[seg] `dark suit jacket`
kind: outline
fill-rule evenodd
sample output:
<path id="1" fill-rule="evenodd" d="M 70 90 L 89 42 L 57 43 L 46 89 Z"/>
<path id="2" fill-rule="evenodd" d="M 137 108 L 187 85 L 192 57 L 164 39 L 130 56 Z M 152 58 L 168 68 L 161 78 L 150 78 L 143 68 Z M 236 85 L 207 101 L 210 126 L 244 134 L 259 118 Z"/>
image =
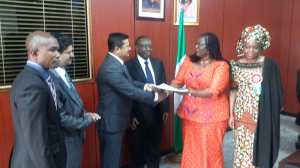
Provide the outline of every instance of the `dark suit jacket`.
<path id="1" fill-rule="evenodd" d="M 148 123 L 147 126 L 152 118 L 150 118 L 151 114 L 151 107 L 153 106 L 139 101 L 134 101 L 133 106 L 132 113 L 132 117 L 138 118 L 136 119 L 141 123 Z M 125 63 L 129 72 L 129 73 L 133 79 L 133 80 L 138 81 L 143 83 L 147 83 L 147 80 L 143 70 L 137 57 L 136 57 Z M 164 66 L 163 62 L 161 60 L 151 57 L 150 56 L 150 61 L 155 75 L 155 79 L 156 85 L 159 85 L 163 83 L 167 83 L 166 78 Z M 163 122 L 163 112 L 168 112 L 169 110 L 169 98 L 168 98 L 163 101 L 157 104 L 156 106 L 160 106 L 160 110 L 159 112 L 161 117 L 159 118 L 162 119 L 158 122 Z"/>
<path id="2" fill-rule="evenodd" d="M 91 116 L 83 116 L 86 112 L 77 100 L 74 95 L 66 84 L 57 72 L 57 71 L 53 69 L 48 71 L 56 87 L 58 111 L 59 111 L 61 119 L 61 125 L 65 140 L 67 151 L 67 157 L 68 155 L 67 163 L 67 167 L 81 167 L 82 156 L 83 150 L 83 143 L 85 140 L 85 129 L 88 129 L 91 125 L 93 121 Z"/>
<path id="3" fill-rule="evenodd" d="M 11 161 L 11 168 L 64 168 L 66 164 L 66 152 L 63 135 L 60 129 L 60 118 L 59 114 L 56 110 L 56 107 L 50 90 L 46 81 L 41 74 L 35 69 L 29 66 L 25 66 L 24 70 L 17 76 L 12 85 L 10 92 L 10 99 L 14 130 L 14 146 Z"/>
<path id="4" fill-rule="evenodd" d="M 144 84 L 136 81 L 133 81 L 128 72 L 125 66 L 121 64 L 118 60 L 109 54 L 108 53 L 98 70 L 97 75 L 98 102 L 97 113 L 101 116 L 101 120 L 96 122 L 96 128 L 103 131 L 110 132 L 116 132 L 125 131 L 129 127 L 130 123 L 132 104 L 132 100 L 137 100 L 145 102 L 151 104 L 154 100 L 154 93 L 147 92 L 143 90 Z"/>

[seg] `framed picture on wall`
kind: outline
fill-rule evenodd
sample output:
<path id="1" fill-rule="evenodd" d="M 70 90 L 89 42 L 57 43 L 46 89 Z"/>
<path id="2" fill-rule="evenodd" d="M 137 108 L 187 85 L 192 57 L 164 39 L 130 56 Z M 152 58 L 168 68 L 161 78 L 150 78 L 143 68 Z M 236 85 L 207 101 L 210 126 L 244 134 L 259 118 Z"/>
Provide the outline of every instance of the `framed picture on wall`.
<path id="1" fill-rule="evenodd" d="M 165 19 L 164 8 L 165 10 L 165 0 L 135 0 L 135 19 L 138 20 L 149 20 L 164 21 Z"/>
<path id="2" fill-rule="evenodd" d="M 180 13 L 183 9 L 184 11 L 184 25 L 197 26 L 199 25 L 199 20 L 200 4 L 200 0 L 174 0 L 174 20 L 173 25 L 179 25 Z"/>

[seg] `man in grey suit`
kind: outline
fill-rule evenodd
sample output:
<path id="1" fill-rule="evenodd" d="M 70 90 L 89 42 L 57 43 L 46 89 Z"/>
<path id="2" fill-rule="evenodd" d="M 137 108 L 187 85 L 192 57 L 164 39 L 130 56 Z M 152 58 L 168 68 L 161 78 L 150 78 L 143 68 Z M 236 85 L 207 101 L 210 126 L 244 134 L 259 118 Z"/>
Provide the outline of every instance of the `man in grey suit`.
<path id="1" fill-rule="evenodd" d="M 59 114 L 56 109 L 57 108 L 55 86 L 49 74 L 47 73 L 50 67 L 57 67 L 59 63 L 59 58 L 60 54 L 57 51 L 59 47 L 57 40 L 52 36 L 40 31 L 30 33 L 26 40 L 26 46 L 28 54 L 28 60 L 23 71 L 17 76 L 12 85 L 10 92 L 10 100 L 14 129 L 14 145 L 10 161 L 10 168 L 65 168 L 66 164 L 66 150 L 63 135 L 60 129 L 60 119 Z"/>
<path id="2" fill-rule="evenodd" d="M 83 143 L 86 139 L 85 130 L 89 128 L 93 121 L 97 121 L 101 117 L 96 113 L 90 113 L 86 111 L 83 107 L 83 103 L 81 98 L 76 88 L 68 74 L 65 69 L 66 66 L 72 63 L 72 59 L 74 58 L 73 47 L 73 42 L 71 36 L 63 35 L 59 33 L 51 33 L 57 40 L 60 47 L 58 51 L 61 54 L 60 59 L 59 67 L 50 70 L 50 75 L 53 80 L 56 87 L 57 97 L 58 112 L 60 113 L 62 130 L 64 135 L 67 152 L 67 161 L 66 168 L 79 168 L 81 167 L 83 151 Z"/>
<path id="3" fill-rule="evenodd" d="M 129 57 L 130 47 L 127 35 L 120 33 L 110 33 L 108 40 L 108 44 L 109 52 L 104 60 L 98 70 L 97 77 L 98 101 L 97 113 L 103 118 L 96 122 L 96 128 L 98 131 L 98 135 L 100 143 L 100 160 L 101 168 L 121 168 L 122 153 L 123 139 L 125 134 L 125 130 L 130 126 L 131 111 L 132 105 L 132 100 L 137 100 L 151 104 L 155 101 L 159 102 L 163 100 L 167 97 L 166 93 L 152 93 L 146 91 L 152 91 L 153 88 L 148 85 L 132 80 L 124 64 L 123 59 Z"/>

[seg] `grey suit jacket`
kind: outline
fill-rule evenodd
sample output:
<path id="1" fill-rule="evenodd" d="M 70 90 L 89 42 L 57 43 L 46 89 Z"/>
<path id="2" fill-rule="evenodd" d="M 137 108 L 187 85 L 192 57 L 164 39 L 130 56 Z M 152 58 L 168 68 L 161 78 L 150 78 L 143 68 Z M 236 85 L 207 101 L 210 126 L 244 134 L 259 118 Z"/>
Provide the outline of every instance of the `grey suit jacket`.
<path id="1" fill-rule="evenodd" d="M 40 73 L 35 69 L 29 66 L 25 66 L 24 70 L 17 76 L 12 85 L 10 92 L 10 100 L 14 129 L 14 147 L 13 149 L 10 163 L 12 168 L 64 168 L 66 164 L 66 152 L 63 135 L 60 129 L 60 117 L 58 113 L 50 90 L 46 81 Z"/>
<path id="2" fill-rule="evenodd" d="M 93 121 L 91 116 L 83 116 L 86 112 L 75 97 L 74 94 L 59 75 L 56 70 L 52 69 L 48 71 L 56 87 L 58 112 L 60 113 L 61 122 L 62 130 L 64 135 L 67 152 L 67 168 L 80 168 L 82 159 L 83 149 L 83 143 L 85 140 L 85 129 L 88 129 L 91 125 Z"/>
<path id="3" fill-rule="evenodd" d="M 97 113 L 101 116 L 101 120 L 96 122 L 96 129 L 109 132 L 117 132 L 126 130 L 129 127 L 130 123 L 132 104 L 132 100 L 137 100 L 151 104 L 154 100 L 154 93 L 147 92 L 143 90 L 144 84 L 140 82 L 133 81 L 128 72 L 125 66 L 121 64 L 118 60 L 109 54 L 108 53 L 106 57 L 101 65 L 98 70 L 97 77 L 98 100 Z"/>

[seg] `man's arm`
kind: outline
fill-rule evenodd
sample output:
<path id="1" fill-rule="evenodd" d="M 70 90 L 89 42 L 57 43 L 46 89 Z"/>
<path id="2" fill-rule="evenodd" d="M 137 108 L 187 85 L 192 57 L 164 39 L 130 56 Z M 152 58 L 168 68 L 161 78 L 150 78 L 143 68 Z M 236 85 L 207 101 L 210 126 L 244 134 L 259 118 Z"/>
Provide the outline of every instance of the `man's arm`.
<path id="1" fill-rule="evenodd" d="M 114 66 L 112 66 L 107 69 L 106 73 L 101 76 L 104 77 L 107 83 L 116 90 L 126 96 L 134 100 L 141 101 L 147 103 L 153 103 L 154 99 L 154 93 L 147 92 L 131 83 L 124 75 L 121 68 Z"/>
<path id="2" fill-rule="evenodd" d="M 86 115 L 81 117 L 75 116 L 70 112 L 67 111 L 66 108 L 65 104 L 67 100 L 65 99 L 67 99 L 64 94 L 63 95 L 61 91 L 58 87 L 57 90 L 57 105 L 58 109 L 57 109 L 60 114 L 61 122 L 61 127 L 67 129 L 71 129 L 75 130 L 80 129 L 88 129 L 91 125 L 93 121 L 93 120 L 92 116 Z"/>
<path id="3" fill-rule="evenodd" d="M 25 87 L 17 97 L 15 103 L 18 110 L 18 114 L 20 117 L 20 122 L 23 129 L 24 135 L 24 145 L 36 167 L 51 168 L 55 168 L 57 167 L 54 161 L 53 156 L 50 150 L 50 146 L 48 140 L 47 117 L 47 104 L 48 102 L 47 95 L 43 89 L 43 88 L 38 85 L 33 85 Z"/>

